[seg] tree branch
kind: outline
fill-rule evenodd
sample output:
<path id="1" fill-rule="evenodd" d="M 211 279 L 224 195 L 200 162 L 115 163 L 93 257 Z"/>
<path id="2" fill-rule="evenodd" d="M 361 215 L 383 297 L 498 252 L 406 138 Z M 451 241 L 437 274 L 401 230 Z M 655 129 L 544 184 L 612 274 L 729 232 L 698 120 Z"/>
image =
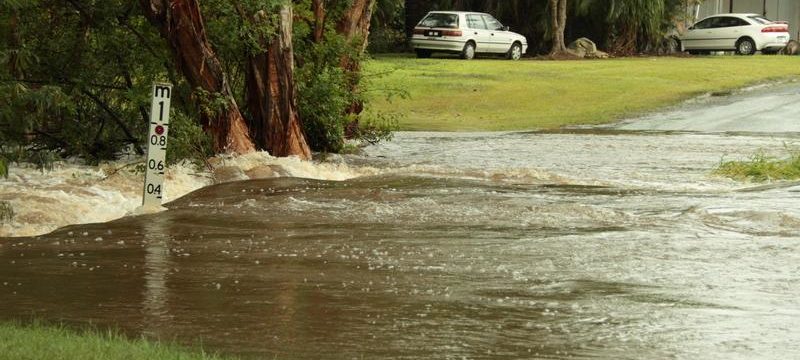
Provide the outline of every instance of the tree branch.
<path id="1" fill-rule="evenodd" d="M 98 97 L 94 94 L 85 89 L 81 89 L 81 93 L 82 93 L 88 97 L 104 110 L 121 129 L 127 137 L 129 142 L 134 145 L 136 152 L 140 155 L 145 155 L 143 150 L 131 132 L 125 125 L 122 119 L 104 102 Z"/>

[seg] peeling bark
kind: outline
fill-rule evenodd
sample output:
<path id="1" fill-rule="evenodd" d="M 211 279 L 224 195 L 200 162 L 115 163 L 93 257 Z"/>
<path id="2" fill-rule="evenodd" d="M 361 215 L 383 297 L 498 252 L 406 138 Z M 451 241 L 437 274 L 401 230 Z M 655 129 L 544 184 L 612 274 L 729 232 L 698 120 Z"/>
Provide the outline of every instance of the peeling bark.
<path id="1" fill-rule="evenodd" d="M 248 57 L 246 77 L 247 95 L 247 105 L 251 116 L 250 123 L 253 138 L 258 146 L 266 150 L 273 156 L 297 156 L 303 159 L 311 159 L 311 151 L 306 141 L 297 109 L 294 81 L 294 59 L 292 41 L 292 8 L 287 5 L 281 9 L 278 33 L 269 43 L 266 51 Z M 252 21 L 266 21 L 264 14 L 257 14 Z"/>
<path id="2" fill-rule="evenodd" d="M 355 46 L 358 52 L 357 56 L 345 53 L 340 60 L 340 66 L 344 70 L 347 80 L 349 90 L 355 94 L 358 90 L 358 86 L 360 79 L 361 66 L 359 56 L 365 51 L 368 44 L 369 29 L 373 10 L 376 0 L 353 0 L 351 6 L 347 9 L 338 23 L 336 28 L 338 33 L 344 36 L 346 41 Z M 363 110 L 363 101 L 354 101 L 347 110 L 347 114 L 352 114 L 359 115 Z"/>
<path id="3" fill-rule="evenodd" d="M 208 92 L 223 96 L 227 103 L 225 107 L 214 114 L 201 114 L 201 121 L 206 131 L 212 135 L 215 151 L 243 154 L 254 151 L 255 147 L 249 136 L 249 130 L 234 98 L 219 60 L 208 41 L 198 1 L 194 0 L 139 0 L 149 21 L 159 29 L 163 37 L 168 43 L 178 69 L 193 88 L 200 88 Z"/>

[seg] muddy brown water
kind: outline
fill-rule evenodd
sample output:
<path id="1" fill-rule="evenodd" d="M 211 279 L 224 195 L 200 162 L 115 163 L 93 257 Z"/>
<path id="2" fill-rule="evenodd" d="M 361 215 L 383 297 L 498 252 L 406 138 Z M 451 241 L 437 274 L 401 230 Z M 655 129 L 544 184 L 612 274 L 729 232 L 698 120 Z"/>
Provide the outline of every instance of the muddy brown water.
<path id="1" fill-rule="evenodd" d="M 127 333 L 177 341 L 248 358 L 623 358 L 800 359 L 800 187 L 792 184 L 762 188 L 709 175 L 720 159 L 742 157 L 761 149 L 779 149 L 797 139 L 791 135 L 728 135 L 724 134 L 597 132 L 568 133 L 452 134 L 400 133 L 393 142 L 369 148 L 363 156 L 344 158 L 349 164 L 381 169 L 380 174 L 339 182 L 287 178 L 229 183 L 202 189 L 168 205 L 169 211 L 101 224 L 71 226 L 37 238 L 0 239 L 0 319 L 40 319 L 120 328 Z"/>

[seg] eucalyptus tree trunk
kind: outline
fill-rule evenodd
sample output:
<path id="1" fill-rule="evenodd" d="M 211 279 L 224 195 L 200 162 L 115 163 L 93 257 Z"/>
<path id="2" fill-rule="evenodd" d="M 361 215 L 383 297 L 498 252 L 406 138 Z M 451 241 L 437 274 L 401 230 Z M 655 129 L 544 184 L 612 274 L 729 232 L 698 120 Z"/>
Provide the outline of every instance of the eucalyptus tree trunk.
<path id="1" fill-rule="evenodd" d="M 9 25 L 10 31 L 8 37 L 9 48 L 17 51 L 10 51 L 7 64 L 9 73 L 14 79 L 19 80 L 24 79 L 23 69 L 18 66 L 18 52 L 21 46 L 21 42 L 19 30 L 19 10 L 13 9 L 11 15 Z"/>
<path id="2" fill-rule="evenodd" d="M 199 88 L 215 96 L 220 96 L 226 100 L 223 108 L 201 113 L 201 121 L 206 131 L 212 136 L 215 152 L 228 152 L 242 154 L 254 151 L 255 147 L 249 136 L 248 127 L 233 96 L 222 67 L 208 40 L 198 0 L 139 0 L 147 19 L 157 27 L 168 44 L 177 68 L 193 88 Z"/>
<path id="3" fill-rule="evenodd" d="M 338 33 L 344 36 L 345 40 L 352 45 L 356 47 L 358 53 L 355 58 L 346 52 L 340 60 L 340 66 L 344 70 L 347 80 L 348 90 L 354 93 L 358 92 L 358 85 L 360 81 L 360 76 L 361 66 L 359 56 L 365 51 L 368 44 L 368 38 L 372 13 L 376 0 L 354 0 L 349 8 L 345 11 L 336 28 Z M 360 114 L 363 110 L 363 101 L 354 101 L 346 111 L 350 114 Z"/>
<path id="4" fill-rule="evenodd" d="M 326 17 L 325 3 L 324 0 L 312 0 L 312 8 L 314 15 L 314 22 L 313 41 L 316 43 L 321 43 L 323 39 L 324 33 L 324 28 Z"/>
<path id="5" fill-rule="evenodd" d="M 549 6 L 551 18 L 552 48 L 549 54 L 554 55 L 566 52 L 565 35 L 564 35 L 566 26 L 567 14 L 567 0 L 549 0 Z"/>
<path id="6" fill-rule="evenodd" d="M 297 108 L 296 93 L 294 82 L 294 58 L 292 42 L 292 27 L 293 11 L 288 3 L 281 8 L 276 36 L 266 44 L 266 39 L 261 39 L 267 50 L 248 57 L 246 77 L 247 97 L 247 105 L 251 115 L 250 125 L 253 136 L 258 146 L 268 151 L 271 155 L 281 157 L 294 155 L 306 160 L 311 158 L 311 152 L 304 135 Z M 253 21 L 258 22 L 266 21 L 265 15 L 261 13 L 255 16 Z"/>

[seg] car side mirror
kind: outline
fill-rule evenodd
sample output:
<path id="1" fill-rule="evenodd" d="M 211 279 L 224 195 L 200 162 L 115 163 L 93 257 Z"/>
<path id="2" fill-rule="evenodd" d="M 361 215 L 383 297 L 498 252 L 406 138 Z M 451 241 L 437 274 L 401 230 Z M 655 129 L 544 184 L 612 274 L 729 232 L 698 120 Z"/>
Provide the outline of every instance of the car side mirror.
<path id="1" fill-rule="evenodd" d="M 690 30 L 694 30 L 695 28 L 695 26 L 691 26 L 687 29 Z"/>
<path id="2" fill-rule="evenodd" d="M 503 26 L 502 29 L 504 31 L 509 31 L 510 27 L 508 26 Z"/>

